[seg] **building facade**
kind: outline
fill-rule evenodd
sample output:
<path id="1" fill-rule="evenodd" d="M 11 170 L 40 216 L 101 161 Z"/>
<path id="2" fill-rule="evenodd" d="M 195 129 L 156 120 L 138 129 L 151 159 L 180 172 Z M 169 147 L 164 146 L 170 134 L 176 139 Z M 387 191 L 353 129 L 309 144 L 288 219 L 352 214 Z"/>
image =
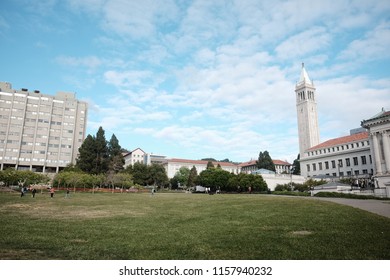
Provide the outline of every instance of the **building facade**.
<path id="1" fill-rule="evenodd" d="M 275 166 L 275 173 L 278 174 L 289 174 L 290 172 L 291 164 L 285 161 L 279 160 L 273 160 L 273 162 Z M 256 162 L 258 162 L 255 160 L 250 160 L 252 161 L 245 162 L 238 165 L 240 169 L 240 172 L 249 174 L 250 173 L 257 171 L 258 169 Z"/>
<path id="2" fill-rule="evenodd" d="M 55 96 L 43 94 L 37 90 L 33 91 L 29 91 L 26 89 L 17 90 L 13 89 L 10 83 L 0 82 L 0 171 L 9 168 L 14 168 L 18 170 L 30 170 L 36 172 L 52 173 L 58 172 L 71 163 L 75 164 L 78 154 L 78 150 L 85 138 L 87 118 L 87 103 L 77 100 L 74 93 L 58 92 Z"/>
<path id="3" fill-rule="evenodd" d="M 371 153 L 373 158 L 374 166 L 374 174 L 376 182 L 378 187 L 386 187 L 389 192 L 390 192 L 390 111 L 385 111 L 383 108 L 382 111 L 376 115 L 367 120 L 363 120 L 360 125 L 368 130 L 369 141 L 371 148 Z M 390 198 L 390 193 L 388 195 Z"/>
<path id="4" fill-rule="evenodd" d="M 353 134 L 353 133 L 347 136 L 331 139 L 308 149 L 300 160 L 301 170 L 301 174 L 305 177 L 318 177 L 327 178 L 331 177 L 336 178 L 363 178 L 368 179 L 374 174 L 370 149 L 370 145 L 368 137 L 368 132 L 360 132 Z"/>
<path id="5" fill-rule="evenodd" d="M 158 155 L 151 153 L 147 153 L 142 150 L 142 149 L 138 148 L 136 149 L 123 155 L 125 160 L 125 163 L 124 168 L 125 168 L 130 165 L 134 165 L 136 163 L 140 163 L 148 165 L 155 164 L 162 164 L 166 162 L 166 156 Z"/>

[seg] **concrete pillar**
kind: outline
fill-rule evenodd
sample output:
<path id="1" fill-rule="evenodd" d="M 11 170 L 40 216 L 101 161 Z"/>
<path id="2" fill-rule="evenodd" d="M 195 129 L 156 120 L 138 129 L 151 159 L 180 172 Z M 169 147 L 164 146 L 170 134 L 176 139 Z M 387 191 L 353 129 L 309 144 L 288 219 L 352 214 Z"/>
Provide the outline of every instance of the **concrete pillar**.
<path id="1" fill-rule="evenodd" d="M 382 134 L 383 152 L 384 150 L 385 165 L 386 169 L 384 173 L 390 173 L 390 149 L 389 134 L 387 131 L 383 131 Z"/>
<path id="2" fill-rule="evenodd" d="M 376 132 L 372 134 L 373 144 L 374 155 L 376 170 L 376 174 L 382 174 L 382 170 L 380 154 L 380 149 L 379 140 Z"/>

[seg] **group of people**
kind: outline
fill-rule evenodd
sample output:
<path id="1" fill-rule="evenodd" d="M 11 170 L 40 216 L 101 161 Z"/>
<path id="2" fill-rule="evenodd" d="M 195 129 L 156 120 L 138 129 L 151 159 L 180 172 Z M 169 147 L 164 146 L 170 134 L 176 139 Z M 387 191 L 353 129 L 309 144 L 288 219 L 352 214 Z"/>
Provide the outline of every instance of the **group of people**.
<path id="1" fill-rule="evenodd" d="M 32 197 L 33 198 L 35 198 L 35 195 L 37 191 L 36 188 L 32 187 L 30 187 L 29 190 L 31 191 Z M 21 197 L 23 197 L 28 190 L 26 187 L 22 187 L 21 190 Z M 52 186 L 49 191 L 51 199 L 52 197 L 53 199 L 55 192 L 55 190 Z M 70 196 L 70 192 L 69 188 L 66 189 L 65 198 L 69 198 Z"/>

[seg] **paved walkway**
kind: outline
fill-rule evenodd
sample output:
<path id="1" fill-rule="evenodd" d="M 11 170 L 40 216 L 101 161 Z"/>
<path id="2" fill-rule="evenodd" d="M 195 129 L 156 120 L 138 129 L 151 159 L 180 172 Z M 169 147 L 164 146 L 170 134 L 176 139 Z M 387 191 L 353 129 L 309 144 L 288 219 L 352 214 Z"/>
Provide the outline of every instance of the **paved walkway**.
<path id="1" fill-rule="evenodd" d="M 328 201 L 346 205 L 353 207 L 362 209 L 385 217 L 390 218 L 390 200 L 380 200 L 370 199 L 366 200 L 360 199 L 354 199 L 336 198 L 314 197 L 310 197 L 310 199 L 316 199 Z"/>

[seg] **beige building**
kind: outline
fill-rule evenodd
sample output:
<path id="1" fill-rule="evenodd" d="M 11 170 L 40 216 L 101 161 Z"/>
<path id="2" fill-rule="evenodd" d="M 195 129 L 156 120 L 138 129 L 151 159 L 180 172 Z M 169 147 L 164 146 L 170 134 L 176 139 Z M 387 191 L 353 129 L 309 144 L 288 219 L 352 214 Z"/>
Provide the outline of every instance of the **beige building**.
<path id="1" fill-rule="evenodd" d="M 18 170 L 29 170 L 37 172 L 51 173 L 58 172 L 69 164 L 75 162 L 78 155 L 78 150 L 85 138 L 87 117 L 87 103 L 77 100 L 74 93 L 59 92 L 54 96 L 43 94 L 37 90 L 29 91 L 26 89 L 17 90 L 13 89 L 10 83 L 0 82 L 0 171 L 9 168 L 14 168 Z"/>
<path id="2" fill-rule="evenodd" d="M 142 149 L 138 148 L 134 149 L 134 150 L 123 155 L 125 160 L 125 164 L 124 166 L 125 168 L 130 165 L 134 165 L 136 163 L 140 163 L 148 165 L 155 164 L 164 164 L 166 161 L 166 156 L 158 155 L 151 153 L 147 153 L 142 150 Z"/>

